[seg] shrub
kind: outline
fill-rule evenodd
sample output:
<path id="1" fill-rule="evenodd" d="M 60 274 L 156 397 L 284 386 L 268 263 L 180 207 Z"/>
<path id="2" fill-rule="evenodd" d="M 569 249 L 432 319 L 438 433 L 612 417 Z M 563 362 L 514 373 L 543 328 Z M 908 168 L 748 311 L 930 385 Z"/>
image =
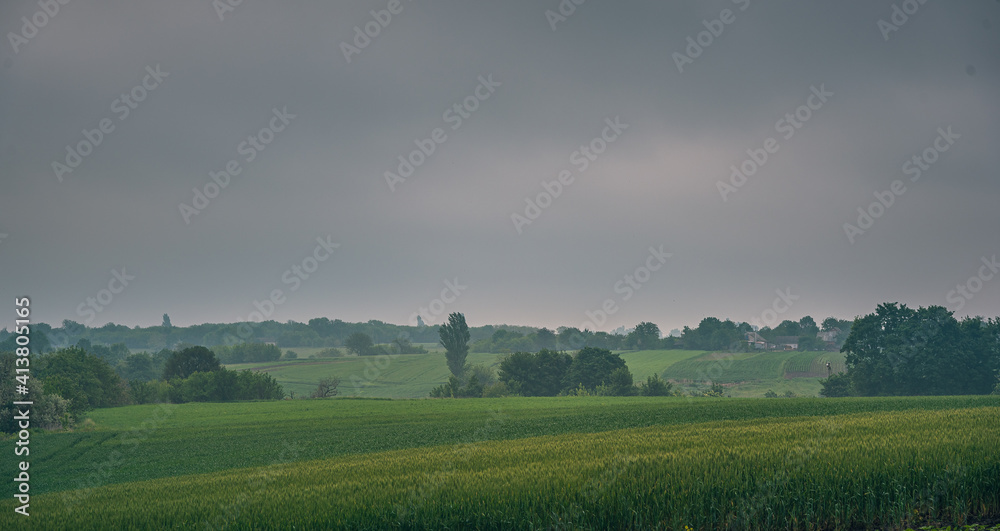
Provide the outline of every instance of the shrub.
<path id="1" fill-rule="evenodd" d="M 497 382 L 490 384 L 484 386 L 483 395 L 484 398 L 496 398 L 514 395 L 504 382 L 497 381 Z"/>
<path id="2" fill-rule="evenodd" d="M 339 378 L 331 377 L 326 378 L 322 378 L 319 380 L 317 388 L 311 396 L 313 398 L 322 398 L 333 397 L 338 394 L 337 388 L 340 382 Z"/>
<path id="3" fill-rule="evenodd" d="M 632 396 L 636 394 L 637 390 L 633 383 L 633 377 L 630 371 L 625 367 L 621 367 L 611 372 L 611 373 L 603 384 L 607 389 L 608 396 Z"/>
<path id="4" fill-rule="evenodd" d="M 820 381 L 822 385 L 820 392 L 820 396 L 825 397 L 843 397 L 850 396 L 851 392 L 851 381 L 847 374 L 842 373 L 838 373 Z"/>
<path id="5" fill-rule="evenodd" d="M 657 373 L 648 377 L 646 382 L 639 387 L 639 394 L 642 396 L 670 396 L 673 394 L 672 389 L 672 384 L 661 379 Z"/>

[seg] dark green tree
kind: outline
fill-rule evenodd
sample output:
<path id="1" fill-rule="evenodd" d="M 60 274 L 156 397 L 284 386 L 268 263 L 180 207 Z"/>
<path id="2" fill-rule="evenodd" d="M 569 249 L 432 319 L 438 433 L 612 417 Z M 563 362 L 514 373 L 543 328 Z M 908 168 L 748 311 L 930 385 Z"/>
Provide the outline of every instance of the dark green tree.
<path id="1" fill-rule="evenodd" d="M 221 364 L 212 351 L 202 346 L 193 346 L 172 354 L 165 364 L 162 379 L 167 380 L 176 378 L 185 379 L 197 372 L 209 372 L 222 370 Z"/>
<path id="2" fill-rule="evenodd" d="M 345 342 L 345 346 L 347 350 L 359 356 L 363 356 L 372 355 L 374 352 L 374 345 L 370 336 L 361 332 L 355 332 L 349 336 Z"/>
<path id="3" fill-rule="evenodd" d="M 463 313 L 450 313 L 447 323 L 440 326 L 438 331 L 441 345 L 446 349 L 446 359 L 448 367 L 452 374 L 459 378 L 463 375 L 465 363 L 469 348 L 470 332 Z"/>
<path id="4" fill-rule="evenodd" d="M 655 349 L 659 346 L 661 332 L 657 325 L 651 322 L 640 322 L 633 331 L 628 334 L 626 341 L 629 347 L 641 350 Z"/>
<path id="5" fill-rule="evenodd" d="M 554 332 L 546 328 L 540 328 L 535 335 L 535 340 L 536 346 L 539 350 L 544 349 L 549 349 L 554 350 L 556 347 L 557 339 Z"/>
<path id="6" fill-rule="evenodd" d="M 32 365 L 37 367 L 37 377 L 42 380 L 46 393 L 56 394 L 70 401 L 70 411 L 75 414 L 94 408 L 119 406 L 127 404 L 129 399 L 125 383 L 106 361 L 79 348 L 72 347 L 67 349 L 62 349 L 35 360 Z"/>
<path id="7" fill-rule="evenodd" d="M 618 354 L 614 354 L 609 350 L 600 348 L 586 347 L 578 352 L 574 358 L 564 381 L 564 388 L 574 389 L 582 384 L 587 390 L 594 390 L 597 386 L 608 382 L 611 374 L 617 369 L 626 367 L 625 363 Z"/>
<path id="8" fill-rule="evenodd" d="M 509 388 L 525 396 L 556 396 L 563 388 L 563 383 L 573 360 L 569 354 L 544 349 L 536 353 L 516 352 L 508 356 L 501 361 L 498 376 Z"/>
<path id="9" fill-rule="evenodd" d="M 148 354 L 144 352 L 140 352 L 127 356 L 118 366 L 118 372 L 123 379 L 128 380 L 149 381 L 155 379 L 158 374 L 154 366 L 153 358 Z"/>
<path id="10" fill-rule="evenodd" d="M 822 387 L 819 394 L 823 397 L 843 397 L 850 396 L 850 379 L 845 373 L 838 373 L 820 381 Z"/>
<path id="11" fill-rule="evenodd" d="M 611 372 L 604 384 L 606 386 L 608 394 L 612 396 L 632 396 L 636 394 L 638 390 L 634 385 L 634 381 L 633 376 L 627 367 L 621 367 Z"/>
<path id="12" fill-rule="evenodd" d="M 799 323 L 799 336 L 815 336 L 819 332 L 819 328 L 815 321 L 812 317 L 807 315 L 800 319 Z"/>

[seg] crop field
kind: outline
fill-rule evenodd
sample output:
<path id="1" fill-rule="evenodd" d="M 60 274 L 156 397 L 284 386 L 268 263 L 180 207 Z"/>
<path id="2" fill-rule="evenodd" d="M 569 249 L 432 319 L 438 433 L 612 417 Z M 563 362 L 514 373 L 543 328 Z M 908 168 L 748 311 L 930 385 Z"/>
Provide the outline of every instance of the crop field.
<path id="1" fill-rule="evenodd" d="M 32 434 L 32 516 L 24 529 L 225 528 L 286 529 L 584 528 L 695 529 L 896 527 L 904 523 L 981 521 L 1000 517 L 1000 400 L 996 397 L 947 397 L 791 400 L 569 397 L 460 400 L 325 400 L 126 407 L 93 411 L 88 431 Z M 0 451 L 12 452 L 13 440 L 0 441 Z M 14 475 L 9 459 L 0 473 Z M 0 502 L 8 516 L 13 504 Z"/>
<path id="2" fill-rule="evenodd" d="M 231 364 L 225 367 L 234 370 L 250 369 L 268 372 L 282 385 L 286 393 L 294 392 L 297 397 L 307 396 L 314 391 L 320 378 L 334 376 L 340 378 L 340 394 L 344 396 L 379 398 L 418 398 L 427 397 L 433 388 L 446 382 L 450 373 L 444 361 L 444 353 L 432 352 L 425 354 L 408 354 L 391 357 L 375 356 L 369 357 L 347 356 L 335 358 L 304 359 L 257 363 Z M 470 353 L 467 359 L 469 363 L 490 366 L 496 370 L 498 363 L 498 354 Z M 291 349 L 302 355 L 308 349 Z"/>
<path id="3" fill-rule="evenodd" d="M 830 362 L 833 373 L 844 372 L 844 354 L 837 352 L 777 352 L 744 353 L 704 353 L 686 358 L 670 365 L 661 374 L 662 378 L 681 382 L 710 380 L 727 386 L 727 392 L 733 396 L 762 396 L 769 388 L 779 393 L 791 391 L 798 395 L 817 396 L 821 387 L 819 380 L 827 376 L 826 362 Z"/>
<path id="4" fill-rule="evenodd" d="M 689 350 L 648 350 L 619 352 L 638 384 L 655 373 L 666 379 L 684 382 L 694 380 L 702 382 L 708 378 L 727 385 L 727 393 L 735 397 L 762 397 L 769 388 L 780 393 L 790 391 L 800 396 L 817 396 L 820 389 L 819 379 L 826 377 L 826 363 L 830 362 L 834 372 L 844 371 L 844 355 L 836 352 L 713 353 Z M 235 364 L 226 367 L 236 370 L 249 369 L 269 372 L 282 385 L 286 392 L 294 392 L 297 397 L 307 396 L 314 391 L 319 377 L 335 376 L 341 378 L 340 395 L 345 396 L 381 398 L 426 398 L 431 389 L 446 382 L 449 374 L 440 351 L 426 354 L 399 355 L 392 358 L 346 356 L 339 358 L 284 360 L 274 362 Z M 498 368 L 502 354 L 470 353 L 467 362 Z M 301 358 L 323 349 L 290 349 L 297 352 Z"/>

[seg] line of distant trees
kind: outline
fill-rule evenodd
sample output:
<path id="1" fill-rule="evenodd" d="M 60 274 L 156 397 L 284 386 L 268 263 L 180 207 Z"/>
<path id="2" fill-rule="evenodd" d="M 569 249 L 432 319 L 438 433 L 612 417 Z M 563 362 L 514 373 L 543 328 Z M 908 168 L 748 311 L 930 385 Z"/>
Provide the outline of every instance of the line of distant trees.
<path id="1" fill-rule="evenodd" d="M 921 307 L 915 310 L 898 303 L 885 303 L 879 305 L 874 313 L 856 319 L 842 349 L 845 354 L 846 373 L 833 375 L 822 381 L 821 395 L 829 397 L 852 396 L 954 395 L 1000 393 L 1000 318 L 965 317 L 959 322 L 947 308 L 939 306 Z"/>
<path id="2" fill-rule="evenodd" d="M 195 346 L 176 351 L 162 350 L 151 356 L 143 352 L 132 354 L 123 345 L 101 346 L 81 340 L 78 345 L 31 356 L 31 372 L 26 386 L 28 393 L 23 393 L 14 379 L 0 379 L 0 432 L 12 433 L 16 427 L 14 401 L 33 400 L 32 418 L 40 427 L 52 429 L 69 427 L 90 409 L 137 404 L 170 402 L 175 403 L 210 401 L 263 400 L 282 399 L 285 395 L 282 388 L 271 375 L 263 372 L 233 371 L 223 368 L 215 353 L 205 347 Z M 0 374 L 14 374 L 16 356 L 13 351 L 0 347 Z"/>
<path id="3" fill-rule="evenodd" d="M 63 320 L 60 326 L 54 327 L 46 323 L 38 323 L 32 326 L 32 334 L 44 335 L 54 349 L 75 346 L 82 338 L 93 344 L 113 345 L 121 344 L 131 350 L 158 351 L 162 349 L 175 349 L 179 345 L 201 345 L 211 348 L 242 343 L 272 343 L 279 348 L 312 347 L 318 348 L 344 347 L 351 334 L 362 333 L 371 338 L 375 344 L 388 344 L 399 338 L 414 343 L 437 343 L 437 327 L 399 325 L 373 320 L 363 323 L 349 323 L 338 319 L 332 320 L 324 317 L 312 319 L 307 323 L 267 321 L 255 323 L 202 324 L 184 327 L 171 324 L 169 315 L 164 315 L 163 324 L 156 326 L 131 328 L 127 326 L 111 323 L 93 328 L 71 320 Z M 524 334 L 531 333 L 539 329 L 532 327 L 501 325 L 470 328 L 471 339 L 475 341 L 490 337 L 497 329 L 509 330 Z M 5 328 L 0 330 L 0 345 L 14 336 Z"/>
<path id="4" fill-rule="evenodd" d="M 350 323 L 323 317 L 311 319 L 307 323 L 266 321 L 258 323 L 203 324 L 186 327 L 173 326 L 168 315 L 164 314 L 162 325 L 132 328 L 112 323 L 94 328 L 66 319 L 58 328 L 41 322 L 33 326 L 33 344 L 38 352 L 77 345 L 81 340 L 95 348 L 100 345 L 116 349 L 109 357 L 115 360 L 123 358 L 126 350 L 155 352 L 197 345 L 213 348 L 223 363 L 271 361 L 285 348 L 346 348 L 359 355 L 376 355 L 380 353 L 419 353 L 418 343 L 438 343 L 438 327 L 397 325 L 374 320 L 363 323 Z M 749 323 L 706 317 L 695 328 L 685 327 L 679 337 L 662 337 L 658 325 L 643 321 L 623 335 L 561 326 L 556 330 L 524 326 L 492 325 L 469 327 L 470 351 L 490 353 L 535 352 L 544 349 L 565 351 L 591 347 L 613 350 L 666 349 L 730 350 L 744 342 L 744 334 L 754 329 Z M 786 320 L 773 327 L 757 330 L 768 341 L 783 336 L 797 337 L 801 350 L 820 350 L 828 346 L 816 338 L 820 329 L 810 316 L 797 321 Z M 839 348 L 848 334 L 851 322 L 830 317 L 823 321 L 822 331 L 841 329 L 834 348 Z M 363 335 L 371 339 L 372 348 L 351 349 L 348 342 Z M 272 349 L 250 352 L 240 344 L 270 344 Z M 15 337 L 5 328 L 0 330 L 0 347 Z"/>
<path id="5" fill-rule="evenodd" d="M 470 398 L 508 396 L 553 396 L 562 395 L 585 396 L 628 396 L 639 394 L 654 396 L 671 394 L 671 385 L 654 376 L 638 388 L 634 385 L 633 376 L 620 355 L 607 349 L 587 346 L 581 348 L 574 354 L 542 348 L 536 352 L 518 351 L 502 358 L 498 378 L 489 367 L 469 365 L 466 361 L 469 350 L 470 330 L 462 313 L 451 313 L 447 322 L 438 327 L 440 343 L 445 349 L 445 360 L 451 374 L 447 383 L 433 389 L 429 395 L 433 398 Z M 652 345 L 659 341 L 659 331 L 655 324 L 643 322 L 639 324 L 628 336 L 646 345 Z M 555 346 L 559 339 L 550 332 L 544 336 L 545 344 Z"/>

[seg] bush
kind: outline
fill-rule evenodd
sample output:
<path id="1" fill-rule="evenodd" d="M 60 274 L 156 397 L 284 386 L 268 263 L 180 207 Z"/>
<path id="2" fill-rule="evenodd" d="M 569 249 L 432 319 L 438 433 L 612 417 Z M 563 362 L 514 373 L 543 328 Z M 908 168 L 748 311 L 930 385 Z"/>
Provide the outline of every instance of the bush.
<path id="1" fill-rule="evenodd" d="M 581 383 L 575 388 L 563 390 L 560 394 L 560 396 L 595 396 Z"/>
<path id="2" fill-rule="evenodd" d="M 319 352 L 318 357 L 341 357 L 344 355 L 342 351 L 336 348 L 331 347 L 323 350 Z M 309 356 L 310 359 L 318 358 L 316 354 L 314 354 Z"/>
<path id="3" fill-rule="evenodd" d="M 295 352 L 291 350 L 287 350 L 283 356 L 283 359 L 290 360 L 294 360 L 298 358 L 298 354 Z"/>
<path id="4" fill-rule="evenodd" d="M 147 382 L 140 380 L 131 380 L 129 383 L 131 397 L 133 402 L 137 404 L 155 403 L 157 396 L 156 388 L 153 383 Z"/>
<path id="5" fill-rule="evenodd" d="M 776 398 L 779 396 L 773 390 L 769 389 L 768 390 L 764 395 L 765 398 Z"/>
<path id="6" fill-rule="evenodd" d="M 513 396 L 512 392 L 504 382 L 496 381 L 498 382 L 484 386 L 483 395 L 484 398 L 496 398 L 500 397 Z"/>
<path id="7" fill-rule="evenodd" d="M 490 367 L 480 364 L 473 365 L 469 364 L 466 364 L 463 375 L 463 379 L 466 383 L 470 382 L 472 377 L 476 377 L 479 382 L 485 386 L 497 382 L 497 376 L 494 370 Z"/>
<path id="8" fill-rule="evenodd" d="M 450 375 L 447 383 L 432 389 L 429 397 L 436 398 L 479 398 L 483 397 L 485 388 L 479 381 L 476 375 L 471 376 L 467 385 L 463 387 L 457 377 Z"/>
<path id="9" fill-rule="evenodd" d="M 393 341 L 389 348 L 390 348 L 391 353 L 400 354 L 417 354 L 428 353 L 427 349 L 420 345 L 415 345 L 411 343 L 409 339 L 402 338 L 398 338 Z"/>
<path id="10" fill-rule="evenodd" d="M 276 400 L 284 398 L 284 391 L 274 378 L 266 373 L 245 370 L 237 372 L 223 369 L 217 371 L 197 372 L 185 379 L 175 379 L 168 382 L 161 382 L 166 386 L 164 390 L 155 392 L 158 401 L 163 398 L 172 403 L 199 402 L 221 402 L 241 400 Z"/>
<path id="11" fill-rule="evenodd" d="M 648 377 L 646 382 L 639 387 L 639 394 L 642 396 L 673 396 L 672 384 L 661 379 L 657 373 L 653 375 Z"/>
<path id="12" fill-rule="evenodd" d="M 33 360 L 33 365 L 37 364 L 38 370 L 35 376 L 45 384 L 46 392 L 58 395 L 70 401 L 70 412 L 75 415 L 92 408 L 121 406 L 129 403 L 128 389 L 124 382 L 106 361 L 79 348 L 71 347 Z"/>
<path id="13" fill-rule="evenodd" d="M 838 373 L 820 381 L 822 385 L 820 392 L 820 397 L 846 397 L 851 395 L 851 385 L 850 378 L 844 373 Z"/>
<path id="14" fill-rule="evenodd" d="M 633 377 L 630 371 L 625 367 L 621 367 L 611 372 L 607 379 L 603 384 L 607 388 L 605 392 L 610 396 L 632 396 L 636 394 L 637 390 L 633 383 Z"/>

